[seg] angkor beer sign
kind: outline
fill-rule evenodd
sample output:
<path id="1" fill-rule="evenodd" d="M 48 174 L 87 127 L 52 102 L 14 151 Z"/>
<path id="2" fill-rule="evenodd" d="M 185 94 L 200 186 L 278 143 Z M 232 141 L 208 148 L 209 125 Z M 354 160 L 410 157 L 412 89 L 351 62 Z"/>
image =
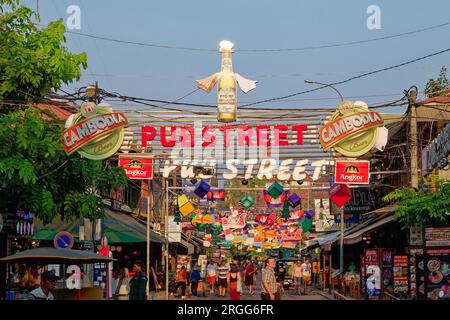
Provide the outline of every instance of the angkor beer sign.
<path id="1" fill-rule="evenodd" d="M 127 177 L 131 179 L 153 179 L 153 159 L 149 158 L 141 157 L 138 155 L 128 154 L 126 155 L 119 155 L 119 167 L 122 167 L 125 171 Z"/>
<path id="2" fill-rule="evenodd" d="M 335 170 L 335 183 L 352 184 L 369 184 L 370 174 L 370 161 L 336 161 Z"/>
<path id="3" fill-rule="evenodd" d="M 71 154 L 76 151 L 86 158 L 94 160 L 100 160 L 105 159 L 113 155 L 122 145 L 124 136 L 124 128 L 129 122 L 123 113 L 112 112 L 112 108 L 101 107 L 94 104 L 95 103 L 87 102 L 81 108 L 80 113 L 74 115 L 69 118 L 66 123 L 66 129 L 63 133 L 63 147 L 67 154 Z"/>
<path id="4" fill-rule="evenodd" d="M 331 115 L 331 119 L 325 122 L 325 124 L 319 131 L 321 143 L 325 151 L 332 148 L 339 153 L 345 156 L 354 158 L 364 155 L 372 149 L 377 141 L 378 137 L 378 127 L 383 125 L 383 121 L 380 114 L 376 112 L 370 111 L 365 103 L 359 102 L 354 104 L 349 101 L 343 101 L 335 112 Z"/>

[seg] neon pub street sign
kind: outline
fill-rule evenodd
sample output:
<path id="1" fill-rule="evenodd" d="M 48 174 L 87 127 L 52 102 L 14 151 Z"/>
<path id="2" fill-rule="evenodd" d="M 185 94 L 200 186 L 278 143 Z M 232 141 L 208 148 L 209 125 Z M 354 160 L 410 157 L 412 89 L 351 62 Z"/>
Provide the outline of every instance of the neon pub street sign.
<path id="1" fill-rule="evenodd" d="M 124 128 L 128 125 L 128 121 L 124 114 L 115 112 L 110 108 L 98 106 L 91 102 L 87 102 L 81 108 L 80 113 L 70 116 L 66 123 L 66 129 L 63 133 L 62 141 L 64 149 L 67 154 L 71 154 L 76 151 L 86 158 L 94 160 L 102 160 L 110 157 L 120 148 L 123 142 L 124 134 Z"/>
<path id="2" fill-rule="evenodd" d="M 349 101 L 343 101 L 335 112 L 331 115 L 331 119 L 325 122 L 324 126 L 319 131 L 321 143 L 325 151 L 333 148 L 342 155 L 349 157 L 358 157 L 363 155 L 370 151 L 375 145 L 378 139 L 379 127 L 383 125 L 383 121 L 381 115 L 376 112 L 370 111 L 365 103 L 359 102 L 354 104 Z"/>

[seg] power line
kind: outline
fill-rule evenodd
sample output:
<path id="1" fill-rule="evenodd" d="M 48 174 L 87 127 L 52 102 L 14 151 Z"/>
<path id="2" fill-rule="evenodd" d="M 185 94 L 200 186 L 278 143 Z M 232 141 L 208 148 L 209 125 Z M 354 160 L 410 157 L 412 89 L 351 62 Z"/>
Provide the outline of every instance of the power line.
<path id="1" fill-rule="evenodd" d="M 388 67 L 361 74 L 344 80 L 332 83 L 328 85 L 315 88 L 295 93 L 279 97 L 263 100 L 247 104 L 240 106 L 242 108 L 258 104 L 281 100 L 308 93 L 316 91 L 327 88 L 331 85 L 335 85 L 334 86 L 342 84 L 358 79 L 371 75 L 390 70 L 404 66 L 410 64 L 435 56 L 445 53 L 450 51 L 450 48 L 448 48 L 443 50 L 410 60 L 403 63 Z M 248 109 L 253 109 L 251 108 L 245 108 Z"/>
<path id="2" fill-rule="evenodd" d="M 338 47 L 342 47 L 373 42 L 396 38 L 402 37 L 448 26 L 450 22 L 440 24 L 431 26 L 411 31 L 396 34 L 377 38 L 354 41 L 314 46 L 291 48 L 285 48 L 253 49 L 242 49 L 238 52 L 247 53 L 256 53 L 279 52 L 291 52 L 311 50 L 331 48 Z M 65 31 L 68 33 L 85 37 L 106 41 L 118 43 L 165 49 L 170 49 L 199 52 L 217 52 L 217 49 L 213 49 L 190 47 L 168 45 L 135 41 L 124 40 L 90 34 L 72 31 Z M 38 24 L 40 26 L 44 25 Z"/>

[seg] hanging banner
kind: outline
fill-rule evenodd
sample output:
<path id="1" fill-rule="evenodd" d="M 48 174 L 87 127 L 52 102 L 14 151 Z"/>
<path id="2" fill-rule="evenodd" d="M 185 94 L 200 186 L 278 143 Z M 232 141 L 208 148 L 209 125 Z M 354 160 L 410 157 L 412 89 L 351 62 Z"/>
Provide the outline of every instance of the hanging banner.
<path id="1" fill-rule="evenodd" d="M 409 272 L 408 255 L 396 255 L 394 257 L 393 276 L 394 295 L 404 298 L 408 297 L 409 291 Z"/>
<path id="2" fill-rule="evenodd" d="M 153 179 L 153 159 L 145 158 L 140 158 L 139 155 L 131 156 L 128 154 L 126 155 L 119 155 L 119 167 L 125 168 L 124 169 L 127 177 L 131 179 Z"/>
<path id="3" fill-rule="evenodd" d="M 335 183 L 350 184 L 369 184 L 370 176 L 370 161 L 336 161 L 335 168 Z"/>

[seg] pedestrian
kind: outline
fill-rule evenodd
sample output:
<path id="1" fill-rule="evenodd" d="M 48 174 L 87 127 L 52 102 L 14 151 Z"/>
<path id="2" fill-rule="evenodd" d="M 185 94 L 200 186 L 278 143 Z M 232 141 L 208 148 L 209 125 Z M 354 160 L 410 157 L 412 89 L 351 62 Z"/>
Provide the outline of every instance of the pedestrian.
<path id="1" fill-rule="evenodd" d="M 307 292 L 307 285 L 308 287 L 311 283 L 311 264 L 308 258 L 306 258 L 304 262 L 301 266 L 302 274 L 302 280 L 304 288 L 304 294 L 308 293 Z"/>
<path id="2" fill-rule="evenodd" d="M 250 260 L 247 260 L 247 263 L 245 267 L 244 274 L 244 278 L 245 284 L 250 295 L 253 295 L 253 291 L 254 279 L 256 275 L 256 267 L 254 263 Z"/>
<path id="3" fill-rule="evenodd" d="M 197 266 L 194 266 L 193 270 L 190 276 L 191 289 L 192 295 L 197 296 L 198 296 L 197 291 L 199 282 L 201 277 L 200 278 L 200 273 Z"/>
<path id="4" fill-rule="evenodd" d="M 132 279 L 130 281 L 130 285 L 129 300 L 146 300 L 146 290 L 147 278 L 143 272 L 142 273 L 143 262 L 141 261 L 135 261 L 133 265 L 133 269 L 134 275 Z"/>
<path id="5" fill-rule="evenodd" d="M 31 291 L 27 296 L 27 300 L 54 300 L 54 295 L 53 297 L 52 291 L 54 290 L 56 281 L 60 279 L 60 278 L 50 271 L 45 271 L 41 274 L 40 279 L 40 286 L 37 288 Z"/>
<path id="6" fill-rule="evenodd" d="M 178 283 L 177 290 L 181 287 L 181 298 L 184 299 L 186 298 L 186 294 L 187 278 L 187 273 L 186 266 L 183 265 L 179 271 L 178 270 L 177 279 Z"/>
<path id="7" fill-rule="evenodd" d="M 207 280 L 209 284 L 210 289 L 210 293 L 211 295 L 214 294 L 216 278 L 216 274 L 217 268 L 215 264 L 211 261 L 210 262 L 207 267 Z"/>
<path id="8" fill-rule="evenodd" d="M 300 294 L 301 283 L 302 271 L 301 262 L 299 261 L 297 261 L 294 267 L 293 274 L 295 286 L 295 292 L 296 294 Z"/>
<path id="9" fill-rule="evenodd" d="M 221 266 L 217 269 L 217 277 L 219 288 L 219 296 L 223 298 L 225 297 L 227 288 L 227 280 L 228 276 L 229 268 L 226 263 L 226 261 L 223 261 Z"/>
<path id="10" fill-rule="evenodd" d="M 277 278 L 278 283 L 280 288 L 280 291 L 282 292 L 285 290 L 283 290 L 286 273 L 286 269 L 283 263 L 280 263 L 278 267 Z"/>
<path id="11" fill-rule="evenodd" d="M 262 284 L 261 291 L 262 289 L 261 296 L 262 300 L 280 300 L 280 293 L 278 290 L 278 286 L 277 281 L 274 270 L 276 265 L 275 258 L 267 258 L 265 262 L 265 266 L 262 270 Z"/>
<path id="12" fill-rule="evenodd" d="M 115 296 L 118 300 L 127 300 L 129 299 L 130 289 L 130 285 L 131 277 L 130 277 L 128 268 L 125 267 L 121 269 L 119 281 L 116 289 Z"/>
<path id="13" fill-rule="evenodd" d="M 234 263 L 232 263 L 230 268 L 230 272 L 228 272 L 227 279 L 230 286 L 230 299 L 233 300 L 240 300 L 240 294 L 242 290 L 241 277 L 238 266 Z"/>

